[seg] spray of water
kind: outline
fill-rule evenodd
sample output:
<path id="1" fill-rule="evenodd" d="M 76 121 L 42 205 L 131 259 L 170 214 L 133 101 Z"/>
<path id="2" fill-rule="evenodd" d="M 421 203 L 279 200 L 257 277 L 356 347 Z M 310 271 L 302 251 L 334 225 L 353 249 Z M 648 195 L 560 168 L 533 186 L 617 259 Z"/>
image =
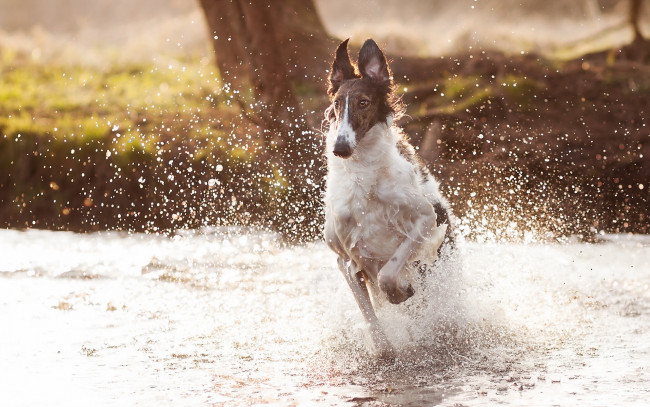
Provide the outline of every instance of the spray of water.
<path id="1" fill-rule="evenodd" d="M 286 247 L 277 234 L 251 226 L 278 226 L 295 233 L 308 228 L 312 238 L 319 233 L 320 181 L 307 171 L 301 191 L 293 191 L 277 161 L 264 160 L 259 127 L 241 112 L 236 92 L 222 85 L 203 52 L 196 67 L 180 57 L 157 57 L 150 71 L 158 86 L 142 98 L 143 104 L 121 106 L 120 122 L 93 115 L 87 127 L 46 128 L 44 139 L 2 121 L 3 137 L 20 155 L 3 174 L 19 177 L 24 166 L 41 168 L 40 156 L 61 157 L 59 165 L 35 176 L 37 189 L 20 191 L 12 207 L 23 216 L 21 226 L 58 226 L 38 224 L 38 200 L 55 200 L 58 217 L 78 216 L 80 229 L 137 226 L 148 234 L 84 234 L 4 231 L 0 236 L 4 250 L 0 271 L 8 284 L 0 284 L 3 325 L 31 340 L 27 364 L 14 356 L 22 354 L 22 342 L 2 336 L 2 365 L 35 366 L 44 382 L 60 371 L 89 378 L 94 389 L 114 401 L 125 394 L 147 394 L 150 385 L 164 383 L 170 396 L 190 395 L 198 402 L 253 404 L 288 396 L 297 403 L 305 389 L 315 389 L 306 401 L 323 403 L 329 391 L 337 401 L 389 400 L 402 405 L 414 400 L 387 399 L 394 391 L 419 397 L 421 388 L 461 388 L 466 400 L 477 393 L 506 394 L 510 388 L 541 388 L 555 382 L 602 380 L 601 396 L 634 377 L 625 394 L 635 401 L 633 393 L 647 384 L 647 323 L 640 317 L 648 312 L 648 242 L 605 235 L 587 216 L 583 222 L 608 242 L 596 246 L 566 239 L 564 245 L 546 244 L 569 218 L 549 207 L 556 197 L 542 195 L 550 187 L 527 173 L 514 173 L 487 166 L 488 185 L 458 184 L 450 177 L 445 180 L 448 195 L 459 197 L 460 231 L 469 239 L 454 257 L 444 256 L 429 273 L 414 280 L 416 295 L 399 307 L 377 300 L 378 316 L 398 354 L 393 362 L 376 359 L 362 317 L 334 263 L 334 257 L 321 242 Z M 1 38 L 18 45 L 29 61 L 49 61 L 47 35 L 39 47 L 16 34 Z M 65 68 L 56 75 L 82 88 L 93 80 Z M 13 124 L 39 122 L 38 114 L 25 104 Z M 627 190 L 649 187 L 613 177 L 611 189 Z M 22 390 L 32 371 L 0 380 Z M 82 102 L 106 110 L 113 100 L 87 97 L 80 93 Z M 308 133 L 302 146 L 315 152 L 322 147 L 318 135 Z M 476 145 L 489 149 L 498 144 L 500 134 L 485 134 Z M 644 157 L 641 143 L 629 143 L 629 161 Z M 584 193 L 569 181 L 562 199 L 572 200 Z M 184 80 L 188 71 L 197 72 L 186 92 L 171 85 Z M 612 361 L 618 370 L 599 379 L 599 365 Z M 116 387 L 106 385 L 101 366 L 112 376 L 126 378 Z M 512 150 L 506 159 L 522 160 L 531 150 Z M 73 339 L 62 336 L 61 325 L 77 327 Z M 530 144 L 532 135 L 513 129 L 507 131 Z M 512 199 L 496 200 L 490 189 L 504 190 Z M 619 332 L 624 350 L 603 332 Z M 92 403 L 94 394 L 83 394 L 76 404 Z M 55 400 L 68 401 L 64 382 Z M 138 71 L 129 73 L 144 82 L 153 78 Z M 299 170 L 322 170 L 315 160 Z M 75 192 L 75 200 L 61 195 L 66 187 Z M 2 185 L 21 185 L 22 180 L 14 177 Z M 105 86 L 125 92 L 118 83 L 109 81 Z M 49 335 L 56 339 L 42 344 L 36 339 Z M 107 137 L 108 143 L 96 142 L 96 135 Z M 177 387 L 179 382 L 193 384 L 191 389 Z M 88 183 L 89 173 L 102 182 Z M 250 113 L 265 106 L 248 105 Z M 433 46 L 425 45 L 422 52 L 430 54 Z M 611 153 L 599 151 L 597 161 Z M 307 114 L 321 117 L 317 108 Z M 83 388 L 76 375 L 72 383 Z"/>

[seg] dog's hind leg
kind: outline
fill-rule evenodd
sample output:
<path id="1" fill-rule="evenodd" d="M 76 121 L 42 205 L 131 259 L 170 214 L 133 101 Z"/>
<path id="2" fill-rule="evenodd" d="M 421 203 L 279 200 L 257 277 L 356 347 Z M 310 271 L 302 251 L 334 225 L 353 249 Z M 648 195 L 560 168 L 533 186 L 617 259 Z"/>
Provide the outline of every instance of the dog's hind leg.
<path id="1" fill-rule="evenodd" d="M 354 269 L 357 268 L 352 264 L 348 265 L 343 257 L 338 257 L 338 266 L 349 285 L 364 318 L 370 326 L 371 337 L 381 359 L 390 359 L 395 356 L 395 352 L 392 346 L 380 325 L 371 303 L 367 287 L 363 278 L 363 273 Z"/>

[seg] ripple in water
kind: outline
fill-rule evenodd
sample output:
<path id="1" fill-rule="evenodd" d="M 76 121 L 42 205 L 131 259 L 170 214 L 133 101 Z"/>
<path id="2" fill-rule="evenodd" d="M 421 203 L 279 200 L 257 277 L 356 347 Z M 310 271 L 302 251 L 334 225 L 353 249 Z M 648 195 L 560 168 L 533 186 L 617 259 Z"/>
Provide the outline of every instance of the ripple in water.
<path id="1" fill-rule="evenodd" d="M 0 323 L 7 334 L 0 335 L 0 363 L 11 368 L 0 371 L 0 392 L 13 405 L 98 405 L 141 404 L 174 405 L 327 404 L 373 405 L 598 404 L 637 405 L 648 397 L 650 350 L 650 240 L 645 237 L 608 236 L 604 243 L 530 244 L 466 243 L 461 250 L 461 262 L 438 263 L 433 273 L 417 282 L 417 294 L 402 305 L 379 304 L 378 314 L 399 355 L 393 364 L 374 358 L 364 321 L 335 263 L 334 255 L 321 243 L 288 247 L 278 244 L 276 236 L 245 230 L 220 228 L 179 234 L 172 237 L 111 233 L 83 234 L 37 231 L 0 231 Z"/>

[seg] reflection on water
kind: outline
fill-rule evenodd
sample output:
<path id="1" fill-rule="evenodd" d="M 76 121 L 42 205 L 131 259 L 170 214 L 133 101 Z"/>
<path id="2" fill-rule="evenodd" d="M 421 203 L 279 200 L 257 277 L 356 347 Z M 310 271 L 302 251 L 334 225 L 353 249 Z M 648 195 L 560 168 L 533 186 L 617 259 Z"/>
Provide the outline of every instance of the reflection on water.
<path id="1" fill-rule="evenodd" d="M 378 312 L 390 338 L 401 351 L 394 364 L 376 360 L 368 349 L 369 340 L 361 315 L 335 265 L 335 259 L 323 244 L 283 248 L 272 235 L 227 229 L 213 229 L 170 237 L 105 233 L 83 235 L 61 232 L 0 230 L 0 367 L 0 393 L 10 406 L 55 405 L 239 405 L 262 404 L 295 405 L 480 405 L 491 404 L 532 405 L 637 405 L 648 398 L 650 386 L 650 238 L 610 236 L 601 244 L 539 245 L 468 243 L 463 247 L 463 265 L 443 265 L 419 285 L 418 293 L 402 306 L 382 306 Z"/>

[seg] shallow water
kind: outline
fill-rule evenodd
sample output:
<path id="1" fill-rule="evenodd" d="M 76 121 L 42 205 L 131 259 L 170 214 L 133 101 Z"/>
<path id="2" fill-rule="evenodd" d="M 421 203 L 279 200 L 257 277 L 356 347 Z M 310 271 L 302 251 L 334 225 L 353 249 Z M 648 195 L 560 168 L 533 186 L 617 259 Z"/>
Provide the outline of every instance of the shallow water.
<path id="1" fill-rule="evenodd" d="M 418 294 L 401 306 L 384 306 L 378 311 L 388 335 L 400 352 L 394 363 L 374 359 L 367 331 L 354 301 L 336 267 L 334 257 L 322 243 L 282 249 L 273 235 L 215 228 L 168 237 L 114 233 L 80 234 L 40 231 L 0 230 L 0 393 L 6 406 L 191 405 L 406 405 L 410 406 L 535 405 L 642 405 L 650 396 L 650 237 L 606 236 L 604 243 L 528 244 L 464 243 L 461 265 L 447 264 L 436 269 L 432 276 L 418 283 Z"/>

